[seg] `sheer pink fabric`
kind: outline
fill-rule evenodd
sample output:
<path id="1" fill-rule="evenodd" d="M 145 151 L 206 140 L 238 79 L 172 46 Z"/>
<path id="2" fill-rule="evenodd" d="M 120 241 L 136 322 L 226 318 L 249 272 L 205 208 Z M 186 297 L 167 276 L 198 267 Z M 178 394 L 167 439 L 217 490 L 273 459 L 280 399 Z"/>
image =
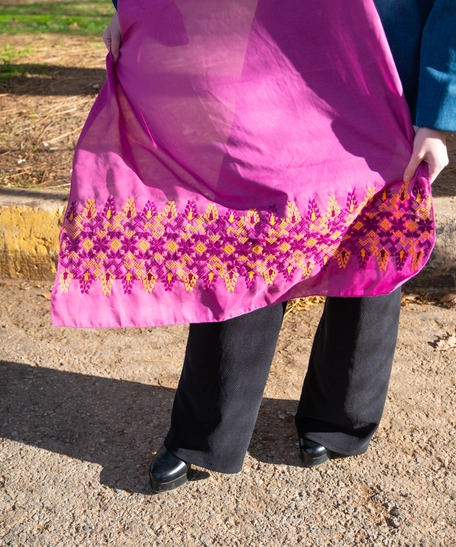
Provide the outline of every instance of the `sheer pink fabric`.
<path id="1" fill-rule="evenodd" d="M 421 270 L 433 248 L 434 228 L 429 182 L 424 167 L 410 184 L 402 184 L 402 174 L 410 155 L 413 130 L 399 80 L 372 0 L 119 0 L 119 19 L 124 33 L 120 59 L 115 65 L 107 56 L 107 80 L 89 116 L 76 149 L 70 198 L 62 231 L 57 276 L 51 305 L 54 324 L 81 327 L 117 327 L 219 321 L 292 298 L 310 295 L 369 296 L 387 293 Z"/>

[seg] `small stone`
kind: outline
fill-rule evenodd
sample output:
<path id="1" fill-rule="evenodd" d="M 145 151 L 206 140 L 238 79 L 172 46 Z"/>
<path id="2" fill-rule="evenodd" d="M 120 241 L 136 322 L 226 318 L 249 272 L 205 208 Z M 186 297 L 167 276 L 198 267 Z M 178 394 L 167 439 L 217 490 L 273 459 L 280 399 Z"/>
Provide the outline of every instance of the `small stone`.
<path id="1" fill-rule="evenodd" d="M 396 529 L 400 527 L 400 522 L 399 520 L 395 518 L 391 518 L 388 523 L 394 528 L 396 528 Z"/>
<path id="2" fill-rule="evenodd" d="M 391 509 L 390 513 L 392 517 L 399 517 L 400 515 L 400 511 L 397 506 L 395 506 Z"/>

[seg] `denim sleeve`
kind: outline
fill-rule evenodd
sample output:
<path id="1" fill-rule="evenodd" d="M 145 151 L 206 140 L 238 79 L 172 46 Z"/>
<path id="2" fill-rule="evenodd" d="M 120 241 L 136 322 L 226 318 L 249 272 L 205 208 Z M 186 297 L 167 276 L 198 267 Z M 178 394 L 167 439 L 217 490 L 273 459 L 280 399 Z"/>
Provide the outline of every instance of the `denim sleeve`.
<path id="1" fill-rule="evenodd" d="M 433 5 L 425 24 L 421 42 L 420 67 L 419 81 L 415 124 L 421 126 L 452 131 L 456 131 L 456 0 L 434 0 Z"/>

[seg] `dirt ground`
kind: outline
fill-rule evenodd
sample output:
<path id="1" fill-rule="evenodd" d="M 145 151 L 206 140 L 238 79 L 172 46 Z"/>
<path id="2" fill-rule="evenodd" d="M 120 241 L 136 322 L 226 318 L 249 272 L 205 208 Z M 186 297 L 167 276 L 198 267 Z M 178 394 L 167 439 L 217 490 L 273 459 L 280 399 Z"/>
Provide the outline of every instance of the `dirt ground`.
<path id="1" fill-rule="evenodd" d="M 87 37 L 74 37 L 62 35 L 29 35 L 7 36 L 0 36 L 0 71 L 0 185 L 5 187 L 69 187 L 72 158 L 75 144 L 90 109 L 105 79 L 104 61 L 106 49 L 102 41 Z"/>
<path id="2" fill-rule="evenodd" d="M 316 304 L 286 317 L 258 421 L 242 473 L 228 476 L 195 468 L 192 481 L 177 491 L 153 496 L 148 487 L 147 468 L 152 455 L 160 446 L 168 428 L 172 402 L 181 367 L 187 330 L 186 326 L 122 330 L 86 330 L 54 329 L 49 325 L 49 286 L 6 280 L 0 285 L 0 545 L 11 547 L 133 546 L 253 546 L 266 547 L 299 546 L 318 547 L 372 546 L 447 547 L 456 544 L 456 420 L 455 407 L 456 309 L 407 297 L 402 314 L 399 342 L 384 418 L 368 452 L 362 456 L 331 461 L 315 469 L 304 469 L 300 464 L 293 420 L 312 340 L 323 304 Z"/>

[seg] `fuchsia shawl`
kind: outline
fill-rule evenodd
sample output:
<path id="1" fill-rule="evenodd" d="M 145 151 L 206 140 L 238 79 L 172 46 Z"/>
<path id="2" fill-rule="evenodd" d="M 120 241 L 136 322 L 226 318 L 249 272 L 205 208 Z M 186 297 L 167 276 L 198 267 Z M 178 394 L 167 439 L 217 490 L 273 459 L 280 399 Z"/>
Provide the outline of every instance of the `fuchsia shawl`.
<path id="1" fill-rule="evenodd" d="M 54 326 L 121 327 L 219 321 L 286 300 L 307 295 L 370 296 L 388 293 L 419 271 L 427 261 L 434 243 L 434 223 L 428 176 L 423 166 L 411 184 L 402 183 L 402 174 L 410 156 L 413 130 L 399 79 L 372 0 L 119 0 L 119 18 L 124 36 L 119 62 L 107 58 L 107 80 L 87 120 L 75 152 L 72 187 L 61 236 L 57 276 L 53 291 L 52 310 Z"/>

